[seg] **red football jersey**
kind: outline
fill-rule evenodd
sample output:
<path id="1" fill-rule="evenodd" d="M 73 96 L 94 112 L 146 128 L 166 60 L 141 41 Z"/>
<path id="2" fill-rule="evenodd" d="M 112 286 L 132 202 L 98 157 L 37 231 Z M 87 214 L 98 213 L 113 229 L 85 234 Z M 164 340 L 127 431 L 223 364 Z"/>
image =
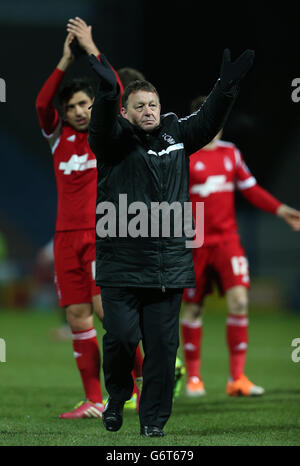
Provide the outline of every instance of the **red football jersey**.
<path id="1" fill-rule="evenodd" d="M 246 198 L 252 203 L 258 207 L 267 211 L 274 213 L 281 203 L 257 184 L 256 180 L 250 172 L 245 163 L 240 152 L 234 144 L 224 141 L 218 140 L 215 148 L 211 150 L 203 148 L 190 156 L 190 187 L 189 189 L 190 199 L 193 205 L 193 213 L 195 216 L 195 202 L 204 202 L 204 246 L 216 243 L 220 240 L 237 234 L 238 230 L 236 221 L 234 199 L 234 189 L 239 189 Z"/>
<path id="2" fill-rule="evenodd" d="M 48 139 L 52 151 L 57 188 L 57 208 L 56 231 L 63 231 L 95 228 L 97 166 L 96 159 L 88 144 L 88 131 L 80 132 L 70 126 L 59 121 L 58 125 L 54 132 L 50 136 L 43 132 L 44 136 Z"/>

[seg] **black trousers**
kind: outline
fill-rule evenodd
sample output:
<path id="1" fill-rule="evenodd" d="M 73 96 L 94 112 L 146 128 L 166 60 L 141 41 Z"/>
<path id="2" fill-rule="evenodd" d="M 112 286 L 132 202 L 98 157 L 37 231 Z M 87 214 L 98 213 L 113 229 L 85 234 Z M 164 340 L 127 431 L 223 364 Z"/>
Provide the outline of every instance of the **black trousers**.
<path id="1" fill-rule="evenodd" d="M 153 425 L 163 428 L 171 413 L 174 383 L 176 354 L 179 344 L 179 314 L 183 289 L 168 289 L 164 292 L 159 289 L 135 288 L 121 288 L 101 287 L 101 294 L 104 313 L 103 325 L 106 332 L 103 338 L 103 368 L 106 388 L 110 396 L 122 402 L 131 398 L 133 387 L 133 382 L 131 374 L 134 364 L 136 349 L 141 338 L 145 355 L 143 365 L 143 387 L 139 407 L 140 425 Z"/>

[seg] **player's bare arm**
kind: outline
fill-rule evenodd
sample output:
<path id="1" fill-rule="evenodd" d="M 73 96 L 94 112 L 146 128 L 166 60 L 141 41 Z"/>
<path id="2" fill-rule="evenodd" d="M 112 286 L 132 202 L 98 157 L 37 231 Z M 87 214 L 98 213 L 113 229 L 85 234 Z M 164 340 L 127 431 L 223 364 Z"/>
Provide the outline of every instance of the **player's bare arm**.
<path id="1" fill-rule="evenodd" d="M 70 33 L 68 33 L 64 43 L 62 56 L 57 66 L 58 69 L 64 72 L 65 72 L 72 63 L 73 62 L 75 57 L 72 53 L 70 46 L 71 43 L 74 38 L 74 34 Z"/>
<path id="2" fill-rule="evenodd" d="M 87 25 L 85 21 L 78 17 L 74 18 L 70 18 L 68 21 L 67 28 L 68 33 L 76 37 L 78 41 L 80 46 L 85 50 L 87 54 L 93 54 L 96 56 L 98 56 L 100 52 L 94 42 L 92 35 L 92 26 Z"/>
<path id="3" fill-rule="evenodd" d="M 278 208 L 276 214 L 284 220 L 285 220 L 287 224 L 291 226 L 291 228 L 295 231 L 300 231 L 300 211 L 299 211 L 284 204 L 281 204 Z"/>

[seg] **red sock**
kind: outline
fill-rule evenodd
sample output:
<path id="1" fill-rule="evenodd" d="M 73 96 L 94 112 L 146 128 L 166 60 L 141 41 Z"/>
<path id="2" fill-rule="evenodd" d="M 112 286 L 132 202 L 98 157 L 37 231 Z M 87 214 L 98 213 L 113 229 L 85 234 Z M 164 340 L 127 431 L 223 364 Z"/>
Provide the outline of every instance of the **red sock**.
<path id="1" fill-rule="evenodd" d="M 102 395 L 100 381 L 100 353 L 95 329 L 94 327 L 90 329 L 82 331 L 73 331 L 72 334 L 74 355 L 76 360 L 77 366 L 80 372 L 86 398 L 90 401 L 97 403 L 102 403 Z"/>
<path id="2" fill-rule="evenodd" d="M 189 322 L 183 319 L 181 322 L 181 326 L 183 343 L 183 347 L 185 359 L 187 374 L 187 378 L 194 377 L 199 377 L 201 378 L 200 374 L 201 358 L 200 354 L 202 335 L 202 322 L 201 320 L 194 323 Z"/>
<path id="3" fill-rule="evenodd" d="M 237 379 L 244 374 L 244 369 L 246 361 L 246 353 L 248 341 L 248 319 L 247 315 L 237 315 L 229 314 L 226 322 L 227 336 L 227 343 L 229 351 L 229 358 L 230 374 L 233 380 Z"/>

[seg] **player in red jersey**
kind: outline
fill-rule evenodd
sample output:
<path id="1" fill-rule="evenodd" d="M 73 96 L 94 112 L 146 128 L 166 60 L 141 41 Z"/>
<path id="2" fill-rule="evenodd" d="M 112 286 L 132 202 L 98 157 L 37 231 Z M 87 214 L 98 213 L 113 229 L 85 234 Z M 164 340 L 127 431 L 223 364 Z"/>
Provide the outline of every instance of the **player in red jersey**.
<path id="1" fill-rule="evenodd" d="M 248 339 L 248 299 L 249 277 L 248 262 L 241 244 L 236 222 L 234 200 L 234 190 L 238 189 L 254 206 L 283 218 L 295 231 L 300 231 L 300 212 L 283 204 L 259 186 L 247 167 L 240 152 L 234 144 L 220 140 L 222 131 L 206 146 L 190 157 L 190 196 L 194 215 L 196 202 L 204 202 L 204 246 L 193 249 L 196 280 L 196 288 L 186 289 L 183 296 L 184 308 L 181 324 L 183 343 L 187 374 L 186 394 L 190 396 L 200 396 L 206 393 L 200 373 L 201 360 L 200 356 L 202 332 L 202 323 L 201 319 L 204 297 L 212 291 L 212 283 L 216 282 L 221 293 L 226 295 L 228 310 L 226 326 L 227 341 L 229 356 L 230 377 L 226 387 L 227 394 L 233 396 L 246 396 L 261 395 L 265 392 L 263 388 L 255 385 L 246 377 L 244 372 Z M 191 112 L 197 110 L 206 98 L 201 97 L 193 100 Z"/>
<path id="2" fill-rule="evenodd" d="M 100 52 L 93 40 L 91 28 L 79 17 L 69 20 L 68 27 L 69 31 L 64 44 L 62 56 L 57 66 L 43 86 L 36 100 L 36 108 L 42 132 L 51 147 L 56 178 L 58 199 L 56 229 L 54 242 L 55 276 L 56 285 L 60 306 L 65 308 L 68 322 L 71 328 L 74 354 L 84 388 L 86 400 L 78 404 L 72 411 L 62 414 L 60 418 L 76 418 L 101 417 L 103 408 L 100 380 L 100 353 L 93 321 L 93 311 L 103 320 L 100 290 L 95 281 L 95 219 L 97 174 L 96 159 L 88 144 L 88 127 L 94 95 L 94 91 L 86 78 L 78 78 L 65 85 L 58 95 L 63 114 L 62 118 L 53 103 L 67 70 L 75 59 L 71 43 L 76 38 L 82 50 L 88 54 L 92 53 L 101 60 Z M 116 73 L 121 90 L 124 88 Z M 136 358 L 141 360 L 142 356 L 138 354 Z"/>

